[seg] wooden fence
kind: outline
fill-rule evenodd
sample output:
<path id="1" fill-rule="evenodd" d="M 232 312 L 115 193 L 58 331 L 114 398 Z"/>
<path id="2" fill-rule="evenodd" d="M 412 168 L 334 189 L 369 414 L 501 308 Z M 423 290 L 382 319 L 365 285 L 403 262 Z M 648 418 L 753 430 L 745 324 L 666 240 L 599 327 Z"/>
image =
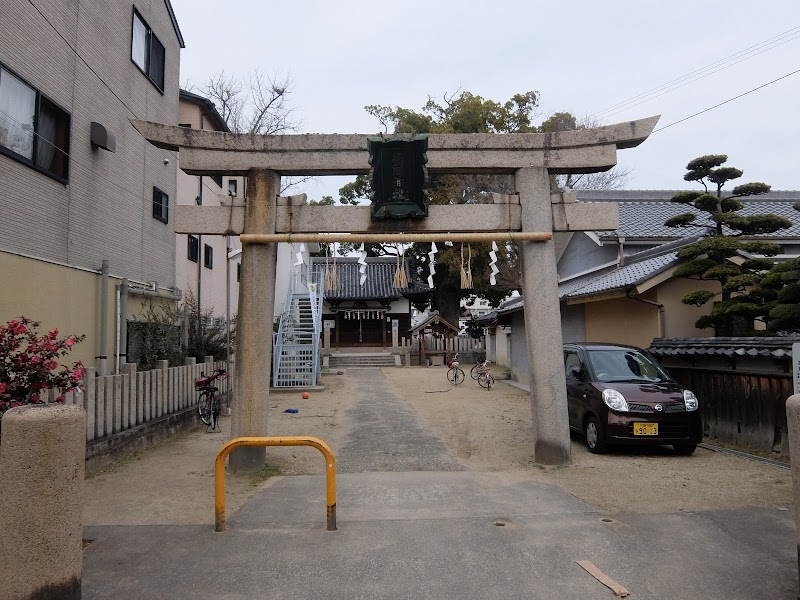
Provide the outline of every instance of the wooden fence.
<path id="1" fill-rule="evenodd" d="M 726 371 L 695 368 L 668 367 L 669 371 L 677 381 L 694 392 L 701 401 L 704 433 L 707 437 L 729 443 L 770 452 L 775 451 L 788 455 L 788 440 L 785 402 L 793 393 L 793 382 L 790 374 L 763 374 L 735 371 Z"/>
<path id="2" fill-rule="evenodd" d="M 460 361 L 472 361 L 484 356 L 486 351 L 485 336 L 476 339 L 469 336 L 461 336 L 443 337 L 425 336 L 421 338 L 417 336 L 413 340 L 411 346 L 412 354 L 418 354 L 418 364 L 427 364 L 427 360 L 432 357 L 440 357 L 437 361 L 442 363 L 452 358 L 458 352 Z"/>
<path id="3" fill-rule="evenodd" d="M 424 350 L 426 354 L 441 353 L 451 354 L 454 353 L 464 353 L 481 352 L 485 351 L 484 337 L 477 339 L 467 336 L 458 336 L 442 338 L 428 337 L 424 337 Z"/>
<path id="4" fill-rule="evenodd" d="M 135 363 L 123 365 L 123 374 L 99 377 L 93 368 L 87 368 L 83 383 L 84 391 L 79 393 L 72 392 L 66 395 L 64 403 L 81 405 L 87 411 L 87 442 L 93 442 L 129 430 L 160 418 L 182 412 L 196 405 L 198 396 L 194 383 L 200 376 L 201 372 L 208 374 L 219 368 L 226 368 L 225 361 L 213 362 L 210 356 L 205 363 L 196 364 L 193 358 L 188 360 L 185 366 L 168 368 L 167 361 L 159 361 L 156 370 L 137 372 Z M 214 383 L 224 397 L 230 391 L 233 380 L 232 376 L 224 380 L 218 380 Z M 50 390 L 50 402 L 58 392 Z"/>

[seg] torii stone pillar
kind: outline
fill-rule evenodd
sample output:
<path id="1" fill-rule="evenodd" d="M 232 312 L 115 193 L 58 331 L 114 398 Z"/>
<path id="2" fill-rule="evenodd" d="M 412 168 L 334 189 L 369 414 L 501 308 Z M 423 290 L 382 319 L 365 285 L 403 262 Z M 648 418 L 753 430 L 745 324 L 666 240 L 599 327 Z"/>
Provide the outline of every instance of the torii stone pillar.
<path id="1" fill-rule="evenodd" d="M 554 241 L 547 242 L 521 242 L 523 298 L 527 301 L 524 315 L 527 351 L 529 359 L 530 391 L 534 433 L 534 459 L 538 464 L 553 465 L 564 464 L 570 462 L 570 440 L 568 424 L 567 401 L 563 362 L 560 311 L 559 302 L 534 302 L 538 298 L 558 298 L 558 277 Z M 521 203 L 521 231 L 553 231 L 548 169 L 531 167 L 517 170 L 515 174 L 515 184 Z"/>
<path id="2" fill-rule="evenodd" d="M 276 274 L 277 244 L 258 245 L 247 244 L 242 247 L 240 287 L 236 329 L 236 364 L 231 424 L 231 437 L 266 436 L 272 352 L 274 303 L 274 289 Z M 280 177 L 272 170 L 254 169 L 248 172 L 247 189 L 243 231 L 251 233 L 275 233 L 276 207 Z M 266 447 L 240 447 L 230 453 L 229 466 L 232 472 L 248 472 L 260 470 L 266 462 Z"/>

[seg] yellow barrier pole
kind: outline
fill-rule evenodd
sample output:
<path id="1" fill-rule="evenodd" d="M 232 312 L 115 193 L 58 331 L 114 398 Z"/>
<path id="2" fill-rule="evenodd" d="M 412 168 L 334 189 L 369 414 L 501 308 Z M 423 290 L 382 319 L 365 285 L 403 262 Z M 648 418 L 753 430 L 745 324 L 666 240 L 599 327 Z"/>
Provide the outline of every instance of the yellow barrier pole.
<path id="1" fill-rule="evenodd" d="M 327 530 L 336 531 L 336 471 L 335 458 L 329 446 L 318 438 L 307 436 L 277 436 L 275 437 L 242 437 L 233 439 L 224 445 L 219 452 L 215 461 L 215 531 L 222 532 L 226 530 L 225 515 L 225 460 L 229 453 L 237 447 L 248 446 L 313 446 L 322 452 L 326 462 Z"/>

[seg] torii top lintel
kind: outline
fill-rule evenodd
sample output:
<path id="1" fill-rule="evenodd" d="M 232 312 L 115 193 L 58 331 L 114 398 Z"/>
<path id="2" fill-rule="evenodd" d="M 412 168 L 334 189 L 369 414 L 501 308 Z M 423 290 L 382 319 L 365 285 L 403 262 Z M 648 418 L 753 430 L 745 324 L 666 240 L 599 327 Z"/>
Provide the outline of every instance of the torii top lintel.
<path id="1" fill-rule="evenodd" d="M 186 172 L 195 175 L 245 175 L 250 169 L 270 169 L 282 175 L 353 175 L 369 173 L 367 134 L 318 134 L 272 135 L 239 134 L 192 129 L 132 119 L 133 126 L 149 141 L 157 147 L 180 152 L 180 168 Z M 616 150 L 638 146 L 649 136 L 660 117 L 653 117 L 599 127 L 552 133 L 466 134 L 429 134 L 427 170 L 431 173 L 511 173 L 520 168 L 531 167 L 544 167 L 554 174 L 602 172 L 611 168 L 617 163 Z"/>

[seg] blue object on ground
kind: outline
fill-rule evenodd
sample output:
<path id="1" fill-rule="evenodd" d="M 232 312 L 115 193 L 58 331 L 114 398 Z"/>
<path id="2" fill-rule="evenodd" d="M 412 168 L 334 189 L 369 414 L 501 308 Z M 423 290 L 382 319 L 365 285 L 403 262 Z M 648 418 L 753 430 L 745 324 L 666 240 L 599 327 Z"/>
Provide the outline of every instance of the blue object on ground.
<path id="1" fill-rule="evenodd" d="M 294 408 L 290 408 L 283 411 L 286 413 L 290 413 L 294 414 L 299 412 L 299 410 Z"/>

